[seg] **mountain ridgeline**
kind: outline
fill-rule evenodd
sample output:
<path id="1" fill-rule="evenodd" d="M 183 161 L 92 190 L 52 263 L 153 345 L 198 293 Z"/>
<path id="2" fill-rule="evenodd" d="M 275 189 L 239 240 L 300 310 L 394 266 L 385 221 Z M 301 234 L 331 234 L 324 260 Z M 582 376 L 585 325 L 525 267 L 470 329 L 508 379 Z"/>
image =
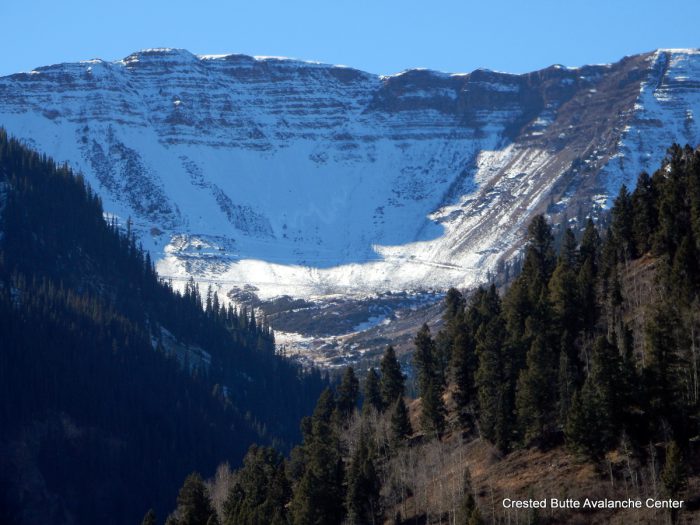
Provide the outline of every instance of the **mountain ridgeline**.
<path id="1" fill-rule="evenodd" d="M 322 393 L 312 417 L 302 421 L 303 442 L 286 460 L 270 449 L 252 447 L 241 470 L 218 477 L 207 486 L 198 476 L 189 477 L 167 524 L 192 525 L 219 522 L 225 525 L 379 523 L 513 523 L 527 515 L 500 507 L 499 498 L 584 497 L 685 500 L 681 509 L 599 511 L 563 510 L 527 514 L 528 523 L 697 523 L 699 509 L 700 353 L 697 349 L 700 318 L 700 151 L 673 145 L 661 167 L 651 176 L 642 172 L 632 193 L 623 186 L 614 202 L 605 232 L 599 230 L 591 219 L 580 231 L 564 230 L 557 254 L 551 228 L 543 216 L 537 216 L 529 225 L 521 272 L 502 295 L 493 285 L 465 295 L 452 288 L 446 295 L 443 327 L 434 336 L 426 325 L 415 336 L 414 362 L 420 399 L 406 403 L 402 378 L 392 347 L 388 348 L 379 374 L 370 369 L 362 394 L 353 369 L 348 367 L 338 388 Z M 547 471 L 526 470 L 539 461 Z M 487 443 L 486 459 L 478 457 Z"/>
<path id="2" fill-rule="evenodd" d="M 310 412 L 325 383 L 318 371 L 305 371 L 275 354 L 274 337 L 268 325 L 251 312 L 222 307 L 215 293 L 202 294 L 192 282 L 182 295 L 158 278 L 148 254 L 138 247 L 129 223 L 118 226 L 115 220 L 105 220 L 100 200 L 80 176 L 29 150 L 0 130 L 0 483 L 0 511 L 3 523 L 137 523 L 149 506 L 164 513 L 179 482 L 189 470 L 211 471 L 222 458 L 236 465 L 252 442 L 275 444 L 283 451 L 299 439 L 298 420 Z"/>
<path id="3" fill-rule="evenodd" d="M 177 279 L 198 278 L 220 283 L 222 292 L 253 285 L 262 299 L 288 294 L 296 299 L 337 293 L 365 295 L 385 291 L 466 288 L 483 281 L 489 271 L 522 248 L 523 235 L 532 216 L 546 211 L 557 219 L 586 216 L 608 206 L 623 183 L 631 184 L 641 170 L 654 170 L 670 142 L 700 143 L 700 50 L 663 50 L 626 57 L 612 64 L 570 68 L 558 65 L 520 75 L 484 70 L 454 74 L 414 69 L 384 77 L 347 67 L 267 57 L 195 55 L 181 49 L 147 49 L 115 61 L 94 60 L 52 65 L 0 78 L 0 123 L 13 135 L 80 172 L 101 197 L 107 212 L 134 219 L 134 230 L 158 266 L 159 274 Z"/>

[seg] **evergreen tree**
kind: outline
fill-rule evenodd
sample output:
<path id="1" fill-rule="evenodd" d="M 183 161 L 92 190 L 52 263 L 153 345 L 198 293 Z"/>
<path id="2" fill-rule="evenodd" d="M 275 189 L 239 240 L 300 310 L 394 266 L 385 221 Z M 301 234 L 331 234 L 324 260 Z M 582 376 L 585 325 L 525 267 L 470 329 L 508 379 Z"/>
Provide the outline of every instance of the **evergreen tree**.
<path id="1" fill-rule="evenodd" d="M 592 426 L 595 422 L 590 409 L 591 402 L 588 390 L 584 388 L 583 390 L 574 392 L 571 400 L 564 430 L 568 447 L 575 452 L 585 456 L 595 457 L 597 452 L 597 448 L 592 438 L 596 428 Z"/>
<path id="2" fill-rule="evenodd" d="M 570 408 L 565 429 L 567 441 L 572 449 L 584 455 L 595 459 L 614 446 L 621 430 L 623 403 L 625 397 L 622 392 L 620 358 L 618 348 L 609 342 L 605 336 L 599 336 L 592 349 L 590 372 L 580 392 L 576 393 Z"/>
<path id="3" fill-rule="evenodd" d="M 622 330 L 622 332 L 618 337 L 618 345 L 620 349 L 620 355 L 621 379 L 618 392 L 619 400 L 619 405 L 622 407 L 631 407 L 634 403 L 638 403 L 640 398 L 639 387 L 639 378 L 635 361 L 634 352 L 634 333 L 625 325 Z M 623 413 L 623 417 L 628 415 Z"/>
<path id="4" fill-rule="evenodd" d="M 504 343 L 505 329 L 502 319 L 498 316 L 480 327 L 477 336 L 476 353 L 478 357 L 479 363 L 475 378 L 478 395 L 479 407 L 479 425 L 481 434 L 487 439 L 495 443 L 502 449 L 507 449 L 510 441 L 509 416 L 505 390 L 506 389 L 504 363 L 502 348 Z"/>
<path id="5" fill-rule="evenodd" d="M 465 426 L 472 422 L 472 417 L 478 406 L 478 395 L 476 381 L 478 363 L 477 354 L 477 342 L 476 335 L 482 326 L 489 323 L 501 315 L 501 300 L 493 283 L 488 289 L 479 288 L 474 294 L 462 320 L 455 331 L 453 347 L 452 372 L 454 387 L 454 398 L 460 423 Z"/>
<path id="6" fill-rule="evenodd" d="M 442 385 L 434 378 L 427 386 L 425 391 L 421 397 L 421 424 L 423 429 L 426 434 L 441 438 L 446 426 L 446 408 L 442 396 Z"/>
<path id="7" fill-rule="evenodd" d="M 565 330 L 569 336 L 568 340 L 563 342 L 565 351 L 573 346 L 573 341 L 579 330 L 580 324 L 580 304 L 577 283 L 577 276 L 576 267 L 578 256 L 576 249 L 575 239 L 572 230 L 566 229 L 565 238 L 557 264 L 548 284 L 554 324 L 561 333 Z"/>
<path id="8" fill-rule="evenodd" d="M 360 440 L 352 456 L 347 478 L 346 504 L 347 512 L 347 521 L 351 524 L 361 525 L 382 523 L 380 508 L 380 494 L 381 484 L 374 463 L 373 447 L 368 438 L 368 432 L 364 431 L 360 433 Z"/>
<path id="9" fill-rule="evenodd" d="M 548 298 L 548 283 L 555 265 L 555 261 L 551 229 L 542 215 L 538 215 L 531 222 L 528 228 L 528 239 L 522 271 L 509 290 L 503 301 L 503 311 L 506 324 L 505 358 L 502 365 L 504 377 L 500 404 L 506 418 L 515 407 L 517 386 L 521 372 L 527 365 L 527 354 L 532 348 L 534 338 L 545 335 L 548 340 L 551 336 L 551 309 Z M 551 353 L 550 342 L 546 341 L 545 347 Z"/>
<path id="10" fill-rule="evenodd" d="M 671 269 L 669 282 L 671 290 L 671 294 L 684 306 L 688 307 L 697 294 L 697 290 L 698 266 L 694 246 L 695 244 L 690 235 L 686 235 L 682 239 L 679 246 L 674 255 Z"/>
<path id="11" fill-rule="evenodd" d="M 517 378 L 517 374 L 525 365 L 525 359 L 527 351 L 531 343 L 528 327 L 534 308 L 534 301 L 530 299 L 527 281 L 521 273 L 509 289 L 503 299 L 503 317 L 505 321 L 504 333 L 505 337 L 505 342 L 508 348 L 507 380 L 513 383 Z"/>
<path id="12" fill-rule="evenodd" d="M 553 249 L 553 236 L 549 225 L 543 215 L 537 215 L 528 226 L 528 239 L 522 273 L 519 279 L 525 282 L 528 289 L 530 300 L 534 302 L 542 295 L 542 290 L 546 285 L 555 265 L 555 257 Z"/>
<path id="13" fill-rule="evenodd" d="M 466 321 L 463 321 L 455 332 L 451 365 L 453 381 L 455 387 L 453 397 L 456 404 L 460 423 L 465 426 L 470 422 L 470 409 L 475 400 L 475 389 L 474 378 L 476 371 L 477 362 L 475 350 L 475 341 L 471 333 L 466 326 Z"/>
<path id="14" fill-rule="evenodd" d="M 397 398 L 404 395 L 404 378 L 393 346 L 389 345 L 386 350 L 383 356 L 380 364 L 381 374 L 380 389 L 382 402 L 385 407 L 391 406 Z"/>
<path id="15" fill-rule="evenodd" d="M 585 259 L 578 272 L 576 285 L 578 298 L 581 327 L 585 334 L 589 335 L 593 333 L 599 316 L 599 310 L 596 286 L 597 286 L 596 276 L 593 259 Z"/>
<path id="16" fill-rule="evenodd" d="M 176 520 L 177 525 L 208 525 L 209 519 L 216 513 L 212 507 L 206 487 L 201 477 L 198 473 L 192 473 L 186 479 L 177 497 Z"/>
<path id="17" fill-rule="evenodd" d="M 605 336 L 600 336 L 596 341 L 593 348 L 590 371 L 587 382 L 594 398 L 594 416 L 596 420 L 596 433 L 603 449 L 608 448 L 614 445 L 619 430 L 620 412 L 621 408 L 620 403 L 623 398 L 620 391 L 620 382 L 621 372 L 619 351 L 616 346 L 610 343 Z"/>
<path id="18" fill-rule="evenodd" d="M 613 273 L 617 271 L 619 259 L 618 254 L 621 250 L 616 243 L 613 236 L 611 227 L 608 227 L 605 234 L 605 239 L 602 245 L 599 258 L 599 264 L 598 273 L 601 278 L 603 296 L 607 295 L 607 289 Z"/>
<path id="19" fill-rule="evenodd" d="M 607 323 L 611 330 L 616 331 L 620 330 L 623 322 L 622 315 L 622 308 L 624 299 L 622 293 L 622 286 L 617 268 L 614 268 L 610 274 L 606 288 L 607 294 L 605 298 L 605 309 L 607 312 Z"/>
<path id="20" fill-rule="evenodd" d="M 450 288 L 447 293 L 445 299 L 445 308 L 443 312 L 443 318 L 444 326 L 438 333 L 435 339 L 435 371 L 440 381 L 446 382 L 451 363 L 453 359 L 454 345 L 458 333 L 464 326 L 464 314 L 465 300 L 461 293 L 455 288 Z"/>
<path id="21" fill-rule="evenodd" d="M 389 406 L 384 404 L 380 390 L 380 380 L 374 368 L 370 368 L 365 381 L 364 395 L 363 408 L 363 412 L 366 412 L 370 407 L 380 412 L 384 410 L 385 406 Z"/>
<path id="22" fill-rule="evenodd" d="M 281 455 L 271 448 L 260 447 L 253 445 L 249 450 L 244 459 L 242 468 L 237 473 L 236 482 L 231 488 L 224 505 L 224 525 L 283 525 L 288 523 L 286 512 L 286 505 L 291 494 L 291 490 L 285 472 L 285 465 Z"/>
<path id="23" fill-rule="evenodd" d="M 344 514 L 343 503 L 343 464 L 340 452 L 340 444 L 336 429 L 332 425 L 333 414 L 336 408 L 332 390 L 326 389 L 320 397 L 311 420 L 311 426 L 303 444 L 304 467 L 302 477 L 294 488 L 290 508 L 292 522 L 296 525 L 315 525 L 336 524 L 341 522 Z"/>
<path id="24" fill-rule="evenodd" d="M 471 334 L 476 334 L 480 326 L 488 322 L 501 313 L 501 300 L 496 289 L 496 285 L 492 283 L 487 290 L 480 286 L 473 295 L 468 308 L 465 312 L 465 318 L 466 328 Z"/>
<path id="25" fill-rule="evenodd" d="M 567 227 L 564 231 L 558 258 L 556 263 L 564 265 L 576 273 L 580 259 L 580 255 L 577 246 L 576 238 L 571 228 Z"/>
<path id="26" fill-rule="evenodd" d="M 682 366 L 677 353 L 680 323 L 675 308 L 667 302 L 659 305 L 653 310 L 645 328 L 645 342 L 646 364 L 644 371 L 646 391 L 652 413 L 657 418 L 669 418 L 680 421 L 683 417 L 684 411 L 684 405 L 679 387 L 678 380 Z"/>
<path id="27" fill-rule="evenodd" d="M 517 385 L 516 404 L 519 428 L 526 443 L 534 439 L 540 439 L 546 436 L 551 427 L 556 401 L 556 395 L 554 389 L 556 375 L 555 370 L 554 354 L 543 336 L 539 335 L 535 338 L 527 355 L 527 366 L 520 374 Z"/>
<path id="28" fill-rule="evenodd" d="M 445 297 L 445 308 L 443 312 L 443 320 L 449 333 L 454 324 L 458 323 L 463 313 L 465 305 L 465 301 L 463 296 L 456 288 L 450 288 Z"/>
<path id="29" fill-rule="evenodd" d="M 421 422 L 423 429 L 426 433 L 440 437 L 444 431 L 446 410 L 442 395 L 442 382 L 435 366 L 435 346 L 428 327 L 425 323 L 416 336 L 414 342 L 416 349 L 414 353 L 414 363 L 418 374 L 419 386 L 419 393 L 422 401 Z"/>
<path id="30" fill-rule="evenodd" d="M 337 408 L 342 419 L 345 420 L 350 416 L 357 405 L 357 400 L 359 392 L 359 381 L 356 376 L 352 366 L 348 366 L 345 370 L 342 380 L 337 392 Z"/>
<path id="31" fill-rule="evenodd" d="M 429 327 L 424 323 L 414 339 L 415 351 L 413 357 L 414 364 L 418 377 L 419 392 L 422 397 L 428 390 L 429 385 L 436 380 L 435 359 L 435 344 L 431 336 Z"/>
<path id="32" fill-rule="evenodd" d="M 641 254 L 647 253 L 651 249 L 654 233 L 657 227 L 657 211 L 655 207 L 656 196 L 651 179 L 647 173 L 643 171 L 638 178 L 632 197 L 632 208 L 633 212 L 632 225 L 632 232 L 636 253 Z"/>
<path id="33" fill-rule="evenodd" d="M 658 193 L 657 203 L 658 217 L 658 224 L 653 243 L 653 251 L 658 255 L 672 259 L 683 237 L 688 234 L 691 227 L 690 220 L 690 211 L 686 205 L 688 190 L 684 176 L 685 172 L 684 165 L 687 159 L 682 148 L 675 143 L 668 151 L 664 169 L 658 171 L 652 180 L 652 184 Z"/>
<path id="34" fill-rule="evenodd" d="M 391 443 L 394 448 L 398 447 L 403 441 L 413 433 L 410 421 L 407 407 L 402 396 L 400 396 L 395 401 L 391 415 L 390 424 L 390 437 Z"/>
<path id="35" fill-rule="evenodd" d="M 633 212 L 632 199 L 624 183 L 620 189 L 612 210 L 611 230 L 615 243 L 618 248 L 616 253 L 618 261 L 626 261 L 634 258 L 636 254 L 633 233 Z"/>
<path id="36" fill-rule="evenodd" d="M 597 273 L 600 241 L 600 237 L 592 219 L 588 218 L 581 241 L 579 249 L 579 255 L 580 259 L 579 268 L 583 267 L 586 262 L 589 262 L 592 275 L 595 276 Z"/>
<path id="37" fill-rule="evenodd" d="M 589 218 L 584 231 L 579 249 L 579 256 L 580 260 L 576 286 L 578 296 L 581 327 L 585 334 L 592 334 L 598 319 L 597 280 L 599 265 L 599 247 L 601 243 L 599 234 L 591 218 Z"/>

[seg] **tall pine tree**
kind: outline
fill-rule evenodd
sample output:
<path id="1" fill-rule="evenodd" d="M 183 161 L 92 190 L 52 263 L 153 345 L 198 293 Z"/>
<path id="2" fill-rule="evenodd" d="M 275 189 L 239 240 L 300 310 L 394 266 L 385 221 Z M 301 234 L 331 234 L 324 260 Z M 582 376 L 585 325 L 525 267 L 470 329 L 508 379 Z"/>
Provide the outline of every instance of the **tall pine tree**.
<path id="1" fill-rule="evenodd" d="M 362 431 L 356 448 L 352 455 L 348 472 L 346 496 L 347 522 L 354 525 L 372 525 L 382 523 L 380 504 L 380 493 L 381 485 L 374 461 L 374 448 L 368 436 L 369 431 Z"/>
<path id="2" fill-rule="evenodd" d="M 389 345 L 386 350 L 382 358 L 380 365 L 381 375 L 380 388 L 382 401 L 385 407 L 391 406 L 397 398 L 404 395 L 404 378 L 393 346 Z"/>
<path id="3" fill-rule="evenodd" d="M 364 397 L 363 404 L 363 412 L 366 413 L 371 408 L 377 411 L 383 411 L 386 406 L 383 401 L 380 389 L 380 380 L 374 368 L 370 368 L 370 369 L 365 380 Z"/>
<path id="4" fill-rule="evenodd" d="M 327 388 L 320 397 L 311 420 L 311 427 L 302 445 L 304 461 L 303 474 L 294 489 L 290 507 L 292 522 L 296 525 L 320 525 L 340 523 L 344 515 L 343 496 L 343 488 L 344 472 L 337 429 L 332 425 L 333 415 L 336 407 L 333 392 Z"/>
<path id="5" fill-rule="evenodd" d="M 527 366 L 520 374 L 517 385 L 516 404 L 519 428 L 525 443 L 535 439 L 543 439 L 551 429 L 553 423 L 556 404 L 556 369 L 555 354 L 543 335 L 538 335 L 534 340 L 527 355 Z"/>
<path id="6" fill-rule="evenodd" d="M 359 392 L 359 381 L 356 376 L 352 366 L 347 366 L 342 378 L 341 383 L 337 391 L 337 408 L 340 415 L 343 420 L 347 420 L 352 414 L 357 405 L 357 401 Z"/>
<path id="7" fill-rule="evenodd" d="M 413 431 L 410 422 L 408 410 L 402 395 L 396 399 L 392 409 L 390 423 L 390 438 L 392 446 L 396 448 L 402 444 L 405 439 L 411 435 Z"/>

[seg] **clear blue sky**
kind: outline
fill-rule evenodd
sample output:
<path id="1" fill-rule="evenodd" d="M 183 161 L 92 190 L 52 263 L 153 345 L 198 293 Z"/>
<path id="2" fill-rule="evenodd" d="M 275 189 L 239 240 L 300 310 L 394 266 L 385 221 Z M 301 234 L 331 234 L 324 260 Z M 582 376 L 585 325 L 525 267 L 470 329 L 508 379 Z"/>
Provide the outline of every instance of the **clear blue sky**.
<path id="1" fill-rule="evenodd" d="M 99 57 L 108 60 L 119 59 L 138 49 L 153 47 L 182 47 L 198 54 L 241 53 L 257 55 L 278 55 L 343 64 L 376 73 L 391 74 L 415 66 L 453 72 L 465 72 L 480 67 L 512 72 L 526 72 L 558 63 L 572 66 L 617 61 L 620 57 L 662 47 L 700 47 L 700 3 L 696 0 L 677 1 L 621 0 L 453 0 L 288 0 L 284 1 L 142 0 L 6 0 L 0 12 L 4 51 L 0 57 L 0 75 L 29 70 L 41 65 Z"/>

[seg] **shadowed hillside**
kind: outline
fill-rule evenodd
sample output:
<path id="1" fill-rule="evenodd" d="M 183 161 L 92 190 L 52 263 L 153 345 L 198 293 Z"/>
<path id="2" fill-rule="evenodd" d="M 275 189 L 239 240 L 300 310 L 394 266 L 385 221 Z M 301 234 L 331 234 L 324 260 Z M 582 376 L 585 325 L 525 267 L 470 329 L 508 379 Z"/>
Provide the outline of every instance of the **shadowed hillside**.
<path id="1" fill-rule="evenodd" d="M 194 469 L 210 472 L 222 458 L 237 465 L 251 442 L 275 443 L 284 450 L 299 439 L 298 420 L 310 411 L 324 383 L 317 371 L 306 372 L 274 354 L 274 336 L 266 323 L 247 312 L 223 307 L 214 293 L 202 294 L 192 282 L 182 295 L 158 279 L 148 254 L 138 247 L 129 225 L 104 220 L 100 201 L 80 177 L 12 140 L 0 129 L 0 456 L 0 511 L 4 523 L 135 523 L 150 506 L 163 512 L 183 475 Z"/>

